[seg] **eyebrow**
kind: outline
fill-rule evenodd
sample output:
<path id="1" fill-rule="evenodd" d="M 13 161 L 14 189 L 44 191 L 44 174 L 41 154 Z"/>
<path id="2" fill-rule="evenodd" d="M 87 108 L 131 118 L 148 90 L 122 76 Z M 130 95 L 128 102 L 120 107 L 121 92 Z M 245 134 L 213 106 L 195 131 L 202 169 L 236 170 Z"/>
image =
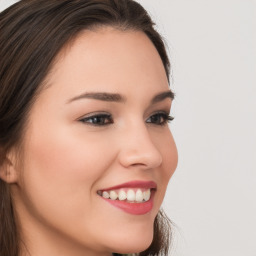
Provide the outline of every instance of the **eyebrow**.
<path id="1" fill-rule="evenodd" d="M 114 93 L 98 92 L 88 92 L 74 97 L 69 100 L 68 100 L 67 104 L 68 103 L 78 100 L 83 99 L 92 99 L 104 101 L 113 102 L 125 102 L 126 100 L 124 97 L 119 94 Z"/>
<path id="2" fill-rule="evenodd" d="M 116 102 L 123 103 L 127 100 L 126 99 L 125 97 L 121 95 L 116 93 L 98 92 L 87 92 L 80 95 L 74 97 L 68 100 L 67 103 L 70 103 L 77 100 L 84 99 L 92 99 L 110 102 Z M 164 100 L 164 99 L 169 98 L 173 100 L 175 96 L 175 95 L 171 90 L 167 90 L 169 91 L 162 92 L 154 96 L 152 100 L 151 101 L 152 104 L 154 104 Z"/>
<path id="3" fill-rule="evenodd" d="M 164 99 L 169 98 L 172 100 L 174 100 L 175 96 L 175 94 L 170 90 L 163 92 L 156 95 L 155 95 L 151 101 L 152 104 L 154 104 L 164 100 Z"/>

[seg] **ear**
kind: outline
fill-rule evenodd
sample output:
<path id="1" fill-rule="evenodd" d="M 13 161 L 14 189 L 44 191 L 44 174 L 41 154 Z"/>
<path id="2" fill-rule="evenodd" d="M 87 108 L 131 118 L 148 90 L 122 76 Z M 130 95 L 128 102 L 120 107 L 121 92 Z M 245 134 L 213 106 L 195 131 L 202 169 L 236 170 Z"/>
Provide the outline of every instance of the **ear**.
<path id="1" fill-rule="evenodd" d="M 18 173 L 15 166 L 16 166 L 16 160 L 15 153 L 13 152 L 9 152 L 3 159 L 0 163 L 0 178 L 7 183 L 11 184 L 12 183 L 16 183 L 18 180 Z"/>

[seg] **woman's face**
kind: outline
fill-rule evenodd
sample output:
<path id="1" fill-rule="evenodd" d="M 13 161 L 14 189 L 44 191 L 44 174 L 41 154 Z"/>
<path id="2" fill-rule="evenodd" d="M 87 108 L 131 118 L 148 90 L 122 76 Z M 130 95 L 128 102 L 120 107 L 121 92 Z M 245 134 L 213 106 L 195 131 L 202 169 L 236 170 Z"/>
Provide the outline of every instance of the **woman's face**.
<path id="1" fill-rule="evenodd" d="M 168 182 L 177 165 L 177 151 L 173 138 L 166 122 L 172 101 L 164 68 L 156 49 L 144 33 L 132 31 L 124 32 L 109 28 L 96 31 L 85 31 L 73 42 L 62 50 L 47 78 L 47 86 L 39 95 L 30 112 L 24 137 L 23 160 L 16 170 L 20 173 L 17 184 L 13 189 L 15 205 L 17 209 L 25 241 L 32 255 L 102 255 L 107 255 L 111 252 L 133 252 L 145 250 L 151 244 L 153 232 L 153 223 L 164 197 Z"/>

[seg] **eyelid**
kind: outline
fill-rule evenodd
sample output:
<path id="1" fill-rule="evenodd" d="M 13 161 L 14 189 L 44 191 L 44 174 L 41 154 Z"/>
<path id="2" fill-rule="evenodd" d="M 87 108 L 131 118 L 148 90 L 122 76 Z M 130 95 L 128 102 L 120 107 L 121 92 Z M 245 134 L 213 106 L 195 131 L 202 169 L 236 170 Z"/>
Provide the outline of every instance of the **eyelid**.
<path id="1" fill-rule="evenodd" d="M 92 112 L 77 119 L 77 121 L 82 122 L 84 124 L 94 126 L 104 126 L 108 125 L 113 124 L 113 119 L 111 114 L 107 112 Z M 109 119 L 110 121 L 106 123 L 101 123 L 85 122 L 87 121 L 94 118 L 100 118 Z"/>
<path id="2" fill-rule="evenodd" d="M 168 116 L 170 115 L 170 111 L 162 110 L 158 110 L 156 111 L 151 113 L 147 119 L 152 116 L 159 114 L 162 115 L 160 114 Z"/>
<path id="3" fill-rule="evenodd" d="M 106 126 L 114 123 L 113 116 L 109 112 L 101 111 L 97 111 L 99 112 L 94 112 L 84 115 L 76 120 L 84 124 L 94 126 Z M 170 122 L 175 118 L 169 115 L 169 111 L 163 110 L 159 110 L 154 112 L 145 120 L 145 123 L 152 125 L 163 126 Z"/>
<path id="4" fill-rule="evenodd" d="M 174 118 L 173 116 L 170 116 L 170 112 L 165 110 L 161 110 L 159 111 L 154 112 L 146 119 L 146 123 L 150 124 L 151 125 L 163 126 L 171 122 Z M 165 118 L 164 119 L 161 123 L 155 122 L 148 122 L 149 119 L 155 116 L 158 116 L 156 115 L 160 115 Z"/>
<path id="5" fill-rule="evenodd" d="M 76 119 L 78 121 L 85 118 L 88 118 L 101 115 L 111 116 L 111 114 L 107 112 L 103 111 L 98 111 L 94 112 L 91 112 L 87 114 L 83 115 L 80 117 Z"/>

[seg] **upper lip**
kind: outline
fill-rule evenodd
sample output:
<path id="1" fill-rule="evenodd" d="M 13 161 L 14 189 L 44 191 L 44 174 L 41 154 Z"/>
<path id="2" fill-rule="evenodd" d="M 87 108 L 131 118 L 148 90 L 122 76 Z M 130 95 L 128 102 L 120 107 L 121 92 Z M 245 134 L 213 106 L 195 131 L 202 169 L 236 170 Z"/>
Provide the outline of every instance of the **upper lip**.
<path id="1" fill-rule="evenodd" d="M 103 191 L 110 190 L 114 190 L 122 188 L 140 188 L 151 189 L 155 189 L 157 188 L 157 184 L 153 181 L 145 181 L 136 180 L 128 182 L 127 182 L 114 186 L 102 189 L 100 190 Z"/>

